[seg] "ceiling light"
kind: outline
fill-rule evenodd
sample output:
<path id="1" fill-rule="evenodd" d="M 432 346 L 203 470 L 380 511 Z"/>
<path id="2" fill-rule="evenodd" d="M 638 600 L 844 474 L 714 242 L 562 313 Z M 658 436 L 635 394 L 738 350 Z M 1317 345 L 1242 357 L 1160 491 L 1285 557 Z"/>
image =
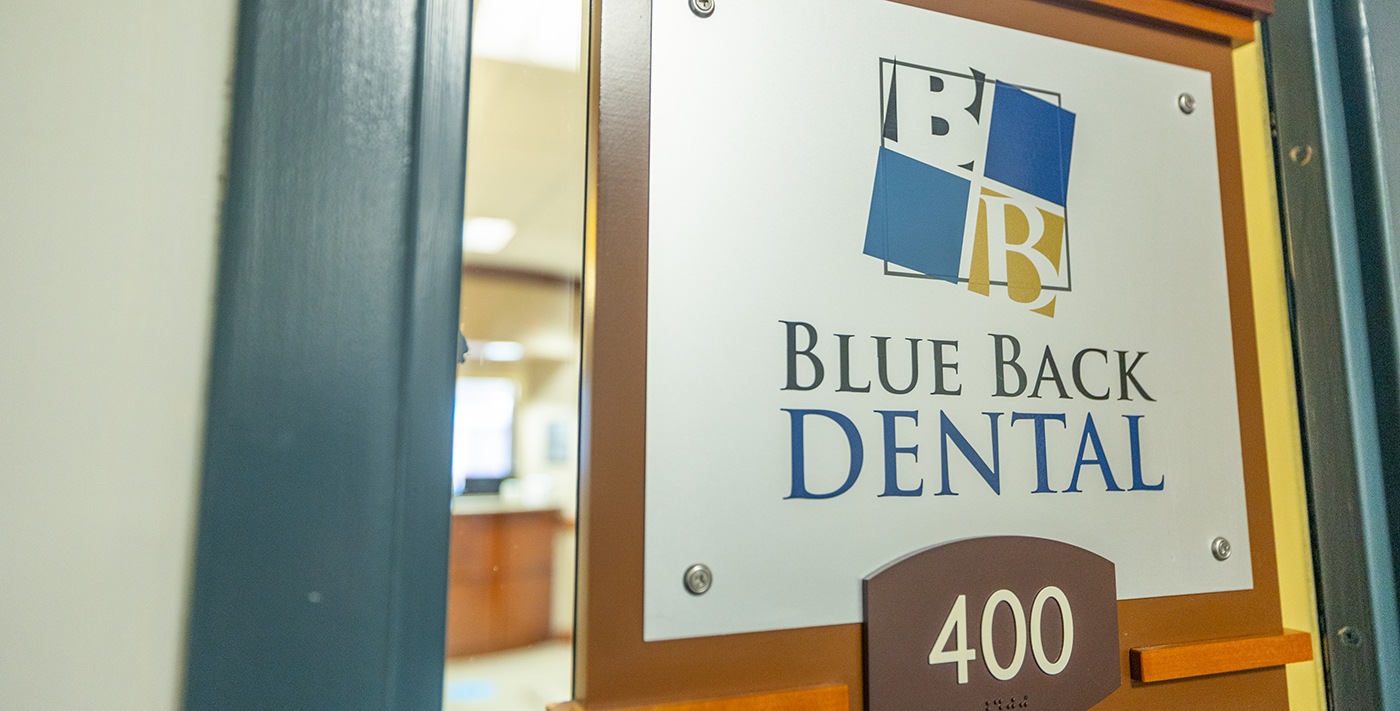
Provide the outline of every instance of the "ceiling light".
<path id="1" fill-rule="evenodd" d="M 500 252 L 516 234 L 516 225 L 508 219 L 483 217 L 474 217 L 466 220 L 463 231 L 463 249 L 467 252 L 483 254 L 495 254 Z"/>
<path id="2" fill-rule="evenodd" d="M 509 341 L 492 341 L 483 344 L 480 352 L 483 359 L 495 362 L 512 362 L 522 360 L 524 353 L 524 349 L 521 343 Z"/>

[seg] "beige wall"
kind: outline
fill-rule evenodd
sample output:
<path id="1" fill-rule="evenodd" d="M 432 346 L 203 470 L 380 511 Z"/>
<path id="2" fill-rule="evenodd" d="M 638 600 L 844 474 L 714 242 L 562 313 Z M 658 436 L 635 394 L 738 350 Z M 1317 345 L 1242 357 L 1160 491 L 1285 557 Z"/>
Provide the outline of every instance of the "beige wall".
<path id="1" fill-rule="evenodd" d="M 100 2 L 18 0 L 0 3 L 0 709 L 160 710 L 178 707 L 202 433 L 216 242 L 235 21 L 235 0 L 135 0 Z"/>

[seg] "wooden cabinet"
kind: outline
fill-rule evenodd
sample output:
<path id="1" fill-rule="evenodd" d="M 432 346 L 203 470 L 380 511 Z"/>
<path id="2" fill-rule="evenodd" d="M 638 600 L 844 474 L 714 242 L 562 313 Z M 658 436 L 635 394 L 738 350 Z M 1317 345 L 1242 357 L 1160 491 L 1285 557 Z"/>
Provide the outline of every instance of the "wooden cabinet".
<path id="1" fill-rule="evenodd" d="M 559 510 L 549 509 L 464 513 L 453 516 L 451 535 L 446 640 L 448 657 L 464 656 L 513 648 L 547 640 L 551 635 L 550 618 L 554 543 L 560 520 Z"/>

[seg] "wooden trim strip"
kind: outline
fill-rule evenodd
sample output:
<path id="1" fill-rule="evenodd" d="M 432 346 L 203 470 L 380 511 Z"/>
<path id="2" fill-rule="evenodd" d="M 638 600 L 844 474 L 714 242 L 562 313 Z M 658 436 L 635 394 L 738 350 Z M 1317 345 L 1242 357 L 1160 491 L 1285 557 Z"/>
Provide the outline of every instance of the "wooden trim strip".
<path id="1" fill-rule="evenodd" d="M 1237 43 L 1247 43 L 1253 41 L 1255 37 L 1253 14 L 1240 14 L 1217 8 L 1204 6 L 1188 0 L 1074 0 L 1074 2 L 1096 6 L 1120 13 L 1167 23 L 1204 33 L 1229 39 Z"/>
<path id="2" fill-rule="evenodd" d="M 581 286 L 580 277 L 563 275 L 540 271 L 500 266 L 479 264 L 464 264 L 462 268 L 462 274 L 464 278 L 473 278 L 511 280 L 550 286 L 570 287 L 577 291 Z"/>
<path id="3" fill-rule="evenodd" d="M 1141 682 L 1156 682 L 1280 666 L 1291 663 L 1309 661 L 1313 659 L 1311 637 L 1307 632 L 1285 630 L 1283 634 L 1276 635 L 1132 648 L 1130 652 L 1131 679 Z"/>
<path id="4" fill-rule="evenodd" d="M 717 700 L 683 702 L 631 707 L 614 711 L 849 711 L 848 687 L 844 685 L 833 685 L 819 688 L 771 693 Z M 585 705 L 575 701 L 549 705 L 546 711 L 586 711 Z"/>
<path id="5" fill-rule="evenodd" d="M 1199 3 L 1218 7 L 1244 14 L 1253 14 L 1258 19 L 1275 13 L 1275 0 L 1195 0 Z"/>

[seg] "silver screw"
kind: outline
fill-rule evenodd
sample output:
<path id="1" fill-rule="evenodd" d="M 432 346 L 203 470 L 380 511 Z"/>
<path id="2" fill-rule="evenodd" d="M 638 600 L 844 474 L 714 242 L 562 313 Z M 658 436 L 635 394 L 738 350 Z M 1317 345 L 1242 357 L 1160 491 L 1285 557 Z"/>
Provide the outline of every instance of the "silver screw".
<path id="1" fill-rule="evenodd" d="M 1337 632 L 1338 636 L 1344 645 L 1355 648 L 1361 646 L 1363 639 L 1361 633 L 1353 627 L 1347 626 L 1342 628 Z"/>
<path id="2" fill-rule="evenodd" d="M 711 16 L 715 8 L 715 0 L 689 0 L 689 4 L 692 11 L 699 17 L 704 18 Z"/>
<path id="3" fill-rule="evenodd" d="M 1178 98 L 1178 105 L 1180 110 L 1185 114 L 1192 114 L 1196 108 L 1196 100 L 1190 93 L 1182 93 Z"/>
<path id="4" fill-rule="evenodd" d="M 687 569 L 684 576 L 684 583 L 687 590 L 693 595 L 702 595 L 710 589 L 713 581 L 713 574 L 707 566 L 702 564 L 695 564 Z"/>
<path id="5" fill-rule="evenodd" d="M 1215 558 L 1220 561 L 1225 561 L 1231 556 L 1232 550 L 1230 542 L 1226 539 L 1222 537 L 1216 537 L 1212 543 L 1211 548 L 1212 553 Z"/>
<path id="6" fill-rule="evenodd" d="M 1301 166 L 1308 165 L 1314 157 L 1314 148 L 1310 145 L 1305 146 L 1293 146 L 1288 153 L 1289 159 Z"/>

